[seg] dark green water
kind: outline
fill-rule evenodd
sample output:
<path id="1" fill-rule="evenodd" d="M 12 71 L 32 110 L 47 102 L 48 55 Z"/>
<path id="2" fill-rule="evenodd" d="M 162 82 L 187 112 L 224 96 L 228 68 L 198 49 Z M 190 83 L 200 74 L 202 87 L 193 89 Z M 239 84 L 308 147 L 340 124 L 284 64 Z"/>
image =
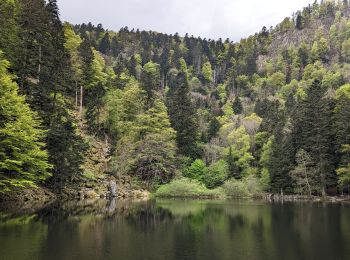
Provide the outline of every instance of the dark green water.
<path id="1" fill-rule="evenodd" d="M 325 259 L 329 260 L 350 259 L 350 206 L 346 204 L 298 203 L 273 204 L 265 202 L 233 201 L 179 201 L 159 200 L 144 202 L 115 202 L 100 201 L 92 203 L 83 203 L 73 202 L 50 207 L 31 215 L 15 216 L 2 213 L 0 217 L 0 260 L 11 260 L 36 259 L 52 260 L 59 259 L 69 260 L 110 259 L 132 260 L 147 259 L 163 260 L 184 259 L 212 260 L 217 259 L 264 259 L 273 260 L 296 259 Z"/>

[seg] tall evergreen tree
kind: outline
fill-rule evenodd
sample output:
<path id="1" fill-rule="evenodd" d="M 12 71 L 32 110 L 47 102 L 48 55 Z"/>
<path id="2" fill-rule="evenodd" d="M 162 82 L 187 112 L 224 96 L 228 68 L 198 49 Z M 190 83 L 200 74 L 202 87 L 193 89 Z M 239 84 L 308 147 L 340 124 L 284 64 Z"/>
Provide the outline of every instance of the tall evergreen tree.
<path id="1" fill-rule="evenodd" d="M 149 107 L 153 105 L 152 104 L 155 98 L 156 94 L 156 93 L 159 89 L 160 85 L 160 65 L 152 62 L 147 62 L 149 63 L 145 64 L 142 70 L 141 77 L 141 84 L 142 88 L 146 91 L 147 97 L 147 103 Z"/>
<path id="2" fill-rule="evenodd" d="M 235 114 L 240 115 L 238 114 L 242 114 L 243 110 L 243 108 L 240 98 L 237 96 L 234 101 L 232 107 L 233 105 L 233 110 Z"/>
<path id="3" fill-rule="evenodd" d="M 336 133 L 335 140 L 335 149 L 338 168 L 346 169 L 350 163 L 350 154 L 349 150 L 350 138 L 350 120 L 349 122 L 350 114 L 350 84 L 346 84 L 337 90 L 335 100 L 336 103 L 334 111 L 334 129 Z"/>
<path id="4" fill-rule="evenodd" d="M 110 37 L 108 31 L 101 40 L 99 47 L 99 51 L 104 54 L 108 55 L 111 49 L 111 42 Z"/>
<path id="5" fill-rule="evenodd" d="M 53 179 L 56 183 L 68 181 L 77 177 L 81 173 L 80 166 L 84 149 L 83 141 L 77 134 L 74 120 L 70 111 L 71 107 L 70 98 L 75 96 L 75 89 L 69 56 L 65 47 L 65 39 L 63 27 L 60 19 L 56 0 L 51 0 L 47 2 L 40 0 L 20 0 L 20 8 L 19 23 L 21 27 L 20 38 L 21 46 L 15 67 L 18 74 L 18 80 L 22 93 L 26 93 L 27 99 L 33 109 L 38 112 L 43 121 L 43 125 L 48 129 L 47 136 L 47 147 L 49 154 L 49 160 L 53 165 Z"/>
<path id="6" fill-rule="evenodd" d="M 270 174 L 270 188 L 273 193 L 279 193 L 281 192 L 289 194 L 293 193 L 293 182 L 289 174 L 293 167 L 294 157 L 295 153 L 295 149 L 292 144 L 291 136 L 284 136 L 281 127 L 275 131 L 274 138 L 272 142 L 271 150 L 270 159 L 267 163 L 267 168 Z"/>
<path id="7" fill-rule="evenodd" d="M 316 79 L 307 91 L 307 96 L 299 105 L 296 110 L 297 111 L 292 117 L 293 131 L 296 142 L 297 149 L 304 149 L 311 157 L 314 163 L 319 182 L 322 187 L 321 191 L 324 195 L 328 187 L 334 187 L 337 181 L 335 172 L 334 157 L 334 139 L 331 119 L 332 121 L 332 105 L 330 100 L 325 97 L 325 89 L 321 87 L 321 83 Z"/>
<path id="8" fill-rule="evenodd" d="M 18 23 L 19 9 L 19 5 L 18 1 L 6 0 L 2 0 L 0 3 L 0 48 L 4 53 L 5 57 L 11 62 L 14 63 L 15 61 L 16 55 L 18 51 L 19 40 L 18 36 L 20 28 Z"/>
<path id="9" fill-rule="evenodd" d="M 176 139 L 179 151 L 180 154 L 194 158 L 198 158 L 198 149 L 197 145 L 198 137 L 198 125 L 195 110 L 192 104 L 190 96 L 187 75 L 185 72 L 180 72 L 176 78 L 176 84 L 174 87 L 174 94 L 170 96 L 169 105 L 169 113 L 172 126 L 176 131 L 177 135 Z"/>
<path id="10" fill-rule="evenodd" d="M 226 157 L 226 162 L 228 166 L 229 177 L 232 177 L 236 179 L 241 179 L 241 172 L 238 166 L 237 165 L 237 157 L 236 159 L 233 153 L 232 147 L 230 146 L 228 155 Z"/>

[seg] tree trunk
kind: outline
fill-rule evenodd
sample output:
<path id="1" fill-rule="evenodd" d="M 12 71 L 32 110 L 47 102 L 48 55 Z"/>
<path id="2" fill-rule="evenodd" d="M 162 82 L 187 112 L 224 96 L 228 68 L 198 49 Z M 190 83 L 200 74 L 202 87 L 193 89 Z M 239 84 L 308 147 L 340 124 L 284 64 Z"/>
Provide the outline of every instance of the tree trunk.
<path id="1" fill-rule="evenodd" d="M 39 58 L 38 73 L 40 79 L 41 68 L 41 64 L 42 54 L 42 48 L 43 47 L 39 46 Z"/>
<path id="2" fill-rule="evenodd" d="M 76 86 L 75 101 L 75 107 L 78 108 L 78 85 L 76 81 L 75 84 L 76 82 Z"/>
<path id="3" fill-rule="evenodd" d="M 81 84 L 80 89 L 80 106 L 79 113 L 80 111 L 80 116 L 82 116 L 83 106 L 83 87 Z"/>

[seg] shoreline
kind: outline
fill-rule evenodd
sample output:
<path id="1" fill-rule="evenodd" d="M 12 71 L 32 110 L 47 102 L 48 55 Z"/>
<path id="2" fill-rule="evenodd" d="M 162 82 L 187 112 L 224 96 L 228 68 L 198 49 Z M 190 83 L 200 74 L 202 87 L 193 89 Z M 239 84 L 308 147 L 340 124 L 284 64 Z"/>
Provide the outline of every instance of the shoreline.
<path id="1" fill-rule="evenodd" d="M 8 194 L 4 194 L 0 195 L 0 211 L 2 212 L 23 213 L 21 212 L 29 213 L 33 213 L 39 210 L 57 202 L 58 201 L 73 201 L 80 202 L 92 200 L 106 200 L 106 201 L 115 199 L 120 201 L 135 200 L 163 199 L 186 200 L 233 200 L 258 200 L 270 202 L 319 202 L 342 203 L 350 203 L 350 195 L 344 196 L 316 196 L 294 195 L 268 194 L 264 194 L 248 197 L 239 197 L 221 196 L 217 197 L 203 196 L 156 196 L 147 191 L 135 190 L 131 190 L 126 194 L 124 190 L 121 196 L 111 197 L 99 195 L 90 197 L 80 197 L 76 195 L 80 191 L 76 191 L 67 196 L 67 194 L 57 193 L 47 188 L 41 187 L 36 188 L 26 189 L 16 191 Z"/>

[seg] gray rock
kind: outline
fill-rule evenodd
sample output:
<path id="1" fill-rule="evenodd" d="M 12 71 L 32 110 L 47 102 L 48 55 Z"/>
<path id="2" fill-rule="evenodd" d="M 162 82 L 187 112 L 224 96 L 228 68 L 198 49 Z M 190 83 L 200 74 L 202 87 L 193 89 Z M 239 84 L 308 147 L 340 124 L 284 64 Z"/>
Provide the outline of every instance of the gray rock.
<path id="1" fill-rule="evenodd" d="M 110 179 L 109 186 L 110 197 L 114 198 L 117 197 L 117 185 L 115 181 L 111 180 Z"/>

